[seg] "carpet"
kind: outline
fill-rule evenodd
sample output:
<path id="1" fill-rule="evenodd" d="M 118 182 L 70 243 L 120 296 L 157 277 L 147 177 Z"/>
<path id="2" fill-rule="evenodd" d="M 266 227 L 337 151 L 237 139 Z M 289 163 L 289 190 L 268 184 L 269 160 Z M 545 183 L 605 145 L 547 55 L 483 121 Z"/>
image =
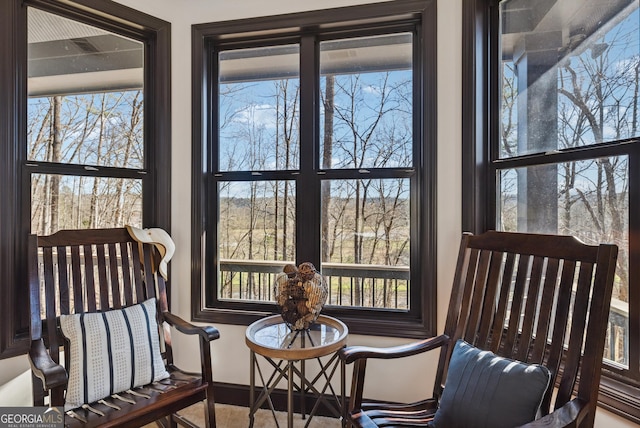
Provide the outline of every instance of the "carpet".
<path id="1" fill-rule="evenodd" d="M 216 422 L 217 428 L 240 428 L 249 426 L 249 409 L 245 407 L 220 404 L 216 404 Z M 287 416 L 286 412 L 276 412 L 278 423 L 277 425 L 270 410 L 263 409 L 259 409 L 256 413 L 255 417 L 254 428 L 266 428 L 287 427 Z M 201 427 L 205 428 L 203 407 L 202 403 L 198 403 L 178 413 L 187 418 Z M 339 419 L 319 416 L 314 416 L 309 424 L 308 428 L 339 428 L 341 425 Z M 300 414 L 294 414 L 294 428 L 304 428 L 309 418 L 302 419 Z M 145 427 L 156 427 L 156 424 L 152 424 Z"/>

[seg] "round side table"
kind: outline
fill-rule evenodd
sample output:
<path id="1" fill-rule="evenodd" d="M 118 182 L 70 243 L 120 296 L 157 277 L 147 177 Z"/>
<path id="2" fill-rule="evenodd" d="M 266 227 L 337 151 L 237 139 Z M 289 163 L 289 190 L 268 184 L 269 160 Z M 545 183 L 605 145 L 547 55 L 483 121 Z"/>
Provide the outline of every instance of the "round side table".
<path id="1" fill-rule="evenodd" d="M 245 341 L 251 352 L 250 381 L 250 427 L 253 426 L 255 413 L 266 400 L 275 418 L 275 411 L 270 395 L 281 380 L 287 379 L 287 427 L 293 428 L 293 398 L 295 390 L 300 393 L 301 412 L 303 419 L 306 413 L 305 406 L 305 396 L 311 392 L 316 399 L 308 419 L 307 424 L 316 413 L 320 403 L 324 402 L 337 417 L 341 417 L 345 398 L 345 363 L 339 359 L 336 351 L 347 345 L 348 327 L 336 318 L 320 315 L 314 324 L 307 330 L 290 330 L 280 315 L 274 315 L 258 320 L 247 327 Z M 319 365 L 319 373 L 311 379 L 306 378 L 305 364 L 306 360 L 316 360 Z M 273 368 L 273 372 L 267 379 L 263 374 L 258 364 L 258 355 L 267 360 Z M 330 382 L 338 367 L 340 367 L 340 397 L 336 394 Z M 260 393 L 256 401 L 255 393 L 256 371 L 258 371 L 262 385 Z M 324 397 L 328 389 L 333 397 L 332 403 Z M 328 357 L 325 362 L 320 357 Z"/>

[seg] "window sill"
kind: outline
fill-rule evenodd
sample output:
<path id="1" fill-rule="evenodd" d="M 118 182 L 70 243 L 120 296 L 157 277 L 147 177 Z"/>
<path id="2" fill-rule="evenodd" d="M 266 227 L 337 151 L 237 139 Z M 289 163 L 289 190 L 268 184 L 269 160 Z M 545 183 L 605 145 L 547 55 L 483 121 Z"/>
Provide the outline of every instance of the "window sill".
<path id="1" fill-rule="evenodd" d="M 341 320 L 348 326 L 350 334 L 420 339 L 434 335 L 425 323 L 416 318 L 411 318 L 411 314 L 388 311 L 383 312 L 379 311 L 362 310 L 358 308 L 347 308 L 325 307 L 321 314 L 332 316 Z M 237 325 L 248 325 L 255 321 L 264 317 L 278 313 L 275 305 L 257 305 L 252 309 L 210 308 L 193 311 L 192 316 L 193 321 Z"/>
<path id="2" fill-rule="evenodd" d="M 603 374 L 600 385 L 599 406 L 611 412 L 637 424 L 640 424 L 640 387 L 634 386 L 614 379 Z"/>

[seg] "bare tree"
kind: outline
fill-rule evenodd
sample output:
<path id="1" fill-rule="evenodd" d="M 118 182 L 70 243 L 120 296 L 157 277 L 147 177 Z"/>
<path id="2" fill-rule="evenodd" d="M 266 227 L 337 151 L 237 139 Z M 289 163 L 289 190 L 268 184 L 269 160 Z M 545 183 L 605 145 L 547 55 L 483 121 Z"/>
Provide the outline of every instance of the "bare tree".
<path id="1" fill-rule="evenodd" d="M 572 114 L 572 120 L 563 120 L 561 134 L 570 128 L 573 138 L 563 140 L 573 148 L 586 144 L 596 144 L 604 142 L 606 138 L 624 138 L 627 132 L 633 132 L 637 122 L 637 117 L 628 118 L 632 115 L 637 115 L 637 96 L 629 95 L 638 93 L 638 66 L 640 59 L 622 62 L 610 57 L 614 52 L 609 44 L 603 40 L 594 46 L 605 47 L 598 49 L 597 54 L 575 56 L 571 61 L 566 61 L 560 71 L 560 85 L 558 92 L 568 101 L 562 105 L 571 112 L 562 115 Z M 595 179 L 576 170 L 576 165 L 565 165 L 565 182 L 567 186 L 563 191 L 568 194 L 569 189 L 573 189 L 591 219 L 591 227 L 586 230 L 599 232 L 594 238 L 598 241 L 611 241 L 620 244 L 617 274 L 620 280 L 614 296 L 626 302 L 628 290 L 628 270 L 627 239 L 625 229 L 626 221 L 622 214 L 626 212 L 627 186 L 628 181 L 624 172 L 628 166 L 627 159 L 604 157 L 592 161 L 585 169 L 596 170 Z M 593 188 L 589 193 L 575 185 L 576 177 L 591 181 Z M 569 201 L 566 202 L 564 215 L 566 225 L 571 214 Z M 606 137 L 604 132 L 607 127 L 614 130 L 614 135 Z M 630 122 L 631 130 L 625 129 Z M 584 231 L 576 231 L 580 235 Z"/>
<path id="2" fill-rule="evenodd" d="M 330 169 L 332 165 L 333 136 L 334 116 L 335 101 L 334 103 L 335 80 L 334 76 L 330 74 L 325 76 L 325 90 L 322 97 L 324 115 L 323 120 L 322 169 Z M 322 206 L 321 215 L 321 234 L 322 238 L 321 251 L 321 261 L 330 260 L 329 223 L 329 208 L 331 201 L 331 181 L 327 180 L 322 183 L 321 194 L 321 202 Z"/>

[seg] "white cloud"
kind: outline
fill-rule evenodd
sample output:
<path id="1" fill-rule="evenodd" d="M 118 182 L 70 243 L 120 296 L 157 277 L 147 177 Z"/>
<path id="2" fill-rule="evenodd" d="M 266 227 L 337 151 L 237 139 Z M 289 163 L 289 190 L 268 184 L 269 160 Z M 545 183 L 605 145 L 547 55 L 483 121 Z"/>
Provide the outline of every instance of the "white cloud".
<path id="1" fill-rule="evenodd" d="M 238 110 L 234 118 L 234 122 L 239 123 L 248 124 L 250 123 L 256 126 L 262 126 L 266 128 L 275 128 L 277 120 L 276 115 L 276 110 L 275 106 L 268 104 L 264 104 L 260 105 L 248 105 L 242 109 Z"/>

